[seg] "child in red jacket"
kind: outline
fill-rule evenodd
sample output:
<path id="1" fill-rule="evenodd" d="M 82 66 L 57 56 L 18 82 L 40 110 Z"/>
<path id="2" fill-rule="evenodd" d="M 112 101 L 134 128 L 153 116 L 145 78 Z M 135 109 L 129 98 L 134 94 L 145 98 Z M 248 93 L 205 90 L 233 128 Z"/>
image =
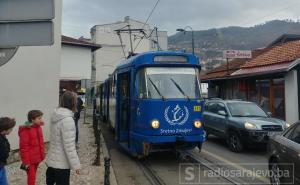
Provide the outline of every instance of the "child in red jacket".
<path id="1" fill-rule="evenodd" d="M 45 158 L 45 154 L 43 134 L 42 127 L 40 127 L 44 124 L 42 120 L 43 113 L 41 111 L 37 110 L 33 110 L 28 113 L 28 121 L 23 125 L 19 127 L 19 135 L 20 139 L 19 141 L 20 153 L 22 164 L 21 168 L 27 171 L 27 181 L 28 185 L 35 185 L 36 175 L 37 170 L 39 163 L 43 161 Z"/>

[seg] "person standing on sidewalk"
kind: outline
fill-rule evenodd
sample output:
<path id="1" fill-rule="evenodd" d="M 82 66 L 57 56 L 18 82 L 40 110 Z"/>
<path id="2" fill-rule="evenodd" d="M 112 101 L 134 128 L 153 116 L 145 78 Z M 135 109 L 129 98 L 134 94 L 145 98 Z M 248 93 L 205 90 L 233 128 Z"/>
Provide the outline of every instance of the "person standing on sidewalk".
<path id="1" fill-rule="evenodd" d="M 1 118 L 0 119 L 0 185 L 8 185 L 8 179 L 7 181 L 6 171 L 4 166 L 7 164 L 7 160 L 9 156 L 10 148 L 10 144 L 5 136 L 10 134 L 12 130 L 16 123 L 14 119 L 7 117 L 3 117 Z"/>
<path id="2" fill-rule="evenodd" d="M 76 130 L 73 115 L 76 110 L 76 94 L 67 90 L 62 96 L 61 99 L 59 108 L 55 109 L 51 118 L 50 133 L 51 131 L 50 142 L 50 147 L 48 152 L 48 156 L 47 163 L 48 167 L 46 173 L 46 185 L 70 185 L 70 171 L 71 169 L 75 170 L 77 175 L 79 175 L 81 166 L 78 155 L 76 149 L 75 141 L 76 135 Z"/>
<path id="3" fill-rule="evenodd" d="M 19 127 L 19 132 L 18 132 L 20 140 L 19 141 L 20 154 L 22 163 L 21 168 L 27 172 L 27 184 L 30 185 L 35 185 L 36 177 L 37 170 L 39 165 L 45 158 L 45 151 L 43 134 L 42 127 L 44 123 L 42 119 L 43 113 L 39 110 L 32 110 L 28 112 L 27 117 L 28 119 L 25 123 Z"/>
<path id="4" fill-rule="evenodd" d="M 80 114 L 83 108 L 83 103 L 82 99 L 78 96 L 77 95 L 76 111 L 74 114 L 74 118 L 76 129 L 76 137 L 75 141 L 77 146 L 78 146 L 79 136 L 79 127 L 78 123 L 79 125 Z"/>

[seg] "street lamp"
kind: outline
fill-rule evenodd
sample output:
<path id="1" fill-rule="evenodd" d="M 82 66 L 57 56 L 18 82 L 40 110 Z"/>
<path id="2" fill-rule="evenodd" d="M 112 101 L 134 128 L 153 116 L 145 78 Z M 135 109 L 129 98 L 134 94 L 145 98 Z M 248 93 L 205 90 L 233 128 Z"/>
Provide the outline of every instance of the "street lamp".
<path id="1" fill-rule="evenodd" d="M 185 29 L 189 28 L 191 30 L 192 36 L 192 50 L 193 56 L 195 54 L 194 49 L 195 51 L 194 42 L 194 32 L 192 28 L 193 27 L 187 26 L 183 29 L 181 28 L 176 29 L 176 31 L 181 32 L 185 33 L 184 34 L 188 31 Z"/>

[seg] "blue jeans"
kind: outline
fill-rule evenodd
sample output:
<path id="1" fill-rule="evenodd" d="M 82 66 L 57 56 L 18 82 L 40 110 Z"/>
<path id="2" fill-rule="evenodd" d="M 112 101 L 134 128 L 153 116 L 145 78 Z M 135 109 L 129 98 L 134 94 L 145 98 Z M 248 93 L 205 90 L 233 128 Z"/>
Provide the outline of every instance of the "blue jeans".
<path id="1" fill-rule="evenodd" d="M 4 167 L 0 167 L 0 185 L 8 185 L 8 179 L 7 181 L 6 171 Z"/>

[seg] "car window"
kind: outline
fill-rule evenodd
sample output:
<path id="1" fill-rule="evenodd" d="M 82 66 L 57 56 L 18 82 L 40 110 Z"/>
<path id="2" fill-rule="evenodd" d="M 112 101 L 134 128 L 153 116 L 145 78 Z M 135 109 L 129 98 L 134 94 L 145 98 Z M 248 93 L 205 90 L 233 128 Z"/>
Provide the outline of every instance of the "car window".
<path id="1" fill-rule="evenodd" d="M 289 139 L 299 144 L 300 144 L 300 125 L 299 123 L 290 135 Z"/>
<path id="2" fill-rule="evenodd" d="M 218 104 L 217 108 L 218 106 L 218 111 L 224 111 L 226 113 L 227 112 L 224 104 L 222 103 L 218 103 L 217 106 Z"/>
<path id="3" fill-rule="evenodd" d="M 216 103 L 209 103 L 207 107 L 207 111 L 214 113 L 217 113 L 218 111 L 218 104 Z"/>
<path id="4" fill-rule="evenodd" d="M 232 103 L 227 103 L 227 105 L 232 116 L 235 117 L 267 117 L 266 113 L 258 106 L 254 103 L 242 102 L 230 102 Z"/>
<path id="5" fill-rule="evenodd" d="M 284 137 L 289 139 L 291 136 L 291 135 L 295 129 L 295 128 L 293 125 L 292 127 L 287 129 L 290 129 L 286 132 L 285 132 L 283 136 L 284 136 Z"/>

